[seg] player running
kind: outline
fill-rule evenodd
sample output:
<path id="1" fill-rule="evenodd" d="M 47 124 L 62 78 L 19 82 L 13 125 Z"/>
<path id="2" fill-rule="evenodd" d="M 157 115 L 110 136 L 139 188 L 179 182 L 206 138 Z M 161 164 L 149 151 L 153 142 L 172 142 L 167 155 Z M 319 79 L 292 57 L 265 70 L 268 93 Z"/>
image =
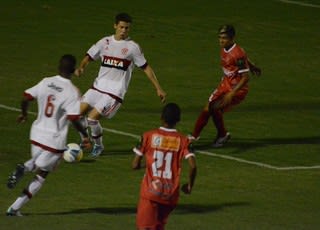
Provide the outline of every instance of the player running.
<path id="1" fill-rule="evenodd" d="M 176 124 L 180 121 L 180 108 L 174 103 L 169 103 L 163 109 L 161 117 L 163 126 L 157 129 L 149 131 L 143 134 L 141 142 L 134 150 L 136 155 L 132 163 L 133 170 L 141 168 L 141 162 L 143 157 L 145 157 L 145 175 L 142 180 L 140 192 L 140 199 L 138 204 L 136 220 L 137 229 L 141 230 L 150 229 L 163 229 L 167 221 L 169 214 L 173 211 L 177 204 L 179 196 L 180 177 L 182 164 L 182 160 L 187 159 L 189 166 L 189 177 L 188 182 L 182 186 L 182 191 L 187 194 L 191 193 L 195 181 L 197 168 L 196 167 L 195 156 L 190 146 L 190 142 L 188 138 L 178 132 L 175 128 Z"/>
<path id="2" fill-rule="evenodd" d="M 166 94 L 162 89 L 153 70 L 146 60 L 142 51 L 138 44 L 129 38 L 129 32 L 131 27 L 132 19 L 127 13 L 121 13 L 116 15 L 114 24 L 115 34 L 102 38 L 88 50 L 86 55 L 81 62 L 79 68 L 75 71 L 76 75 L 80 76 L 91 61 L 100 61 L 101 63 L 98 75 L 94 81 L 92 87 L 83 96 L 81 104 L 81 115 L 87 114 L 87 122 L 83 116 L 83 122 L 89 126 L 91 130 L 91 134 L 94 144 L 91 155 L 96 158 L 103 152 L 104 148 L 102 137 L 103 131 L 99 121 L 101 117 L 111 118 L 116 114 L 122 103 L 128 88 L 134 66 L 137 66 L 141 68 L 154 86 L 162 102 L 165 101 Z"/>
<path id="3" fill-rule="evenodd" d="M 70 79 L 75 69 L 76 61 L 75 57 L 71 55 L 65 55 L 61 57 L 59 65 L 59 75 L 45 78 L 37 84 L 29 89 L 25 90 L 23 99 L 21 103 L 21 113 L 17 121 L 20 123 L 27 121 L 27 112 L 30 101 L 37 99 L 38 111 L 37 119 L 33 122 L 30 133 L 31 147 L 31 159 L 22 164 L 18 164 L 16 169 L 9 177 L 7 185 L 10 190 L 14 188 L 25 172 L 35 172 L 35 177 L 25 188 L 22 193 L 8 209 L 6 213 L 9 216 L 21 216 L 20 209 L 40 190 L 44 183 L 48 174 L 54 170 L 61 160 L 64 149 L 65 149 L 69 123 L 70 120 L 76 129 L 84 136 L 82 144 L 88 148 L 90 147 L 89 139 L 84 128 L 79 121 L 80 115 L 80 95 L 78 90 L 72 83 Z"/>

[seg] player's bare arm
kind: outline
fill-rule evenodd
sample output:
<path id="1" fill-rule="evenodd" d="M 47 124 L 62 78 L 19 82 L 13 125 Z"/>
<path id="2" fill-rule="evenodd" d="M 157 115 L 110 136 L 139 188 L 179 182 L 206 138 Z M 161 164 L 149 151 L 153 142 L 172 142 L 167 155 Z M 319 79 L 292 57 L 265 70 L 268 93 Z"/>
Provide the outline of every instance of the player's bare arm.
<path id="1" fill-rule="evenodd" d="M 18 116 L 17 121 L 18 123 L 22 123 L 26 122 L 28 113 L 27 114 L 28 110 L 29 104 L 30 99 L 25 96 L 24 96 L 21 102 L 21 114 Z"/>
<path id="2" fill-rule="evenodd" d="M 220 109 L 221 108 L 231 103 L 232 99 L 236 93 L 238 91 L 245 85 L 246 85 L 249 80 L 249 75 L 247 73 L 243 73 L 242 76 L 241 80 L 238 83 L 230 92 L 226 93 L 224 97 L 222 99 L 219 105 Z"/>
<path id="3" fill-rule="evenodd" d="M 138 155 L 135 155 L 135 156 L 132 162 L 132 169 L 135 169 L 136 170 L 141 168 L 141 163 L 142 157 Z"/>
<path id="4" fill-rule="evenodd" d="M 91 60 L 90 56 L 88 55 L 86 55 L 82 60 L 79 66 L 75 71 L 74 74 L 79 77 L 80 76 L 83 74 L 86 67 L 89 63 Z"/>
<path id="5" fill-rule="evenodd" d="M 162 87 L 160 85 L 159 81 L 158 81 L 156 76 L 153 70 L 150 65 L 147 65 L 146 68 L 143 69 L 145 73 L 156 89 L 157 93 L 157 94 L 160 98 L 162 103 L 164 103 L 166 99 L 166 95 L 165 91 L 163 91 Z"/>
<path id="6" fill-rule="evenodd" d="M 192 189 L 194 185 L 195 180 L 197 172 L 197 170 L 195 158 L 194 156 L 190 156 L 188 159 L 189 169 L 189 179 L 188 183 L 182 185 L 181 190 L 186 194 L 191 194 Z"/>
<path id="7" fill-rule="evenodd" d="M 249 65 L 250 71 L 253 75 L 260 76 L 262 72 L 261 68 L 258 67 L 252 62 L 248 59 L 248 63 Z"/>

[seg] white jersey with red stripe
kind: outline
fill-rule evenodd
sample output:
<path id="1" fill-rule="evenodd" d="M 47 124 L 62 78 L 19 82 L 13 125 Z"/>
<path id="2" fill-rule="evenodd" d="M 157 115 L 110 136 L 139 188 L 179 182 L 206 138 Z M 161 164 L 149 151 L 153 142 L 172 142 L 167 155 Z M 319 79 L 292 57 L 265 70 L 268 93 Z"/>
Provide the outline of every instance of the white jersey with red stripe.
<path id="1" fill-rule="evenodd" d="M 52 77 L 45 78 L 36 85 L 28 89 L 23 93 L 30 99 L 37 98 L 38 108 L 38 112 L 37 119 L 33 122 L 30 133 L 30 138 L 32 142 L 44 147 L 48 147 L 52 149 L 61 151 L 65 148 L 68 130 L 68 120 L 78 119 L 80 114 L 80 91 L 74 86 L 70 80 L 57 75 Z"/>
<path id="2" fill-rule="evenodd" d="M 91 47 L 86 53 L 94 60 L 101 59 L 101 64 L 99 72 L 94 82 L 93 87 L 100 91 L 111 94 L 123 99 L 127 91 L 129 83 L 131 79 L 132 72 L 135 65 L 139 67 L 145 66 L 147 62 L 145 58 L 143 53 L 138 44 L 129 38 L 122 40 L 116 40 L 113 35 L 103 38 L 93 45 Z"/>

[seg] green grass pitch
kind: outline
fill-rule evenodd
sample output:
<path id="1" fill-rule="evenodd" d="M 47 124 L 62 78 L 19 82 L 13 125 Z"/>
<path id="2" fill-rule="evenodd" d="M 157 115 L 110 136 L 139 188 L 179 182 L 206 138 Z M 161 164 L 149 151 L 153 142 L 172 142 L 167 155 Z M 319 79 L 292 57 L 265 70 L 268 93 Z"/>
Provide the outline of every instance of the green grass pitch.
<path id="1" fill-rule="evenodd" d="M 6 189 L 7 177 L 17 163 L 27 160 L 30 156 L 29 129 L 35 116 L 31 114 L 25 124 L 19 125 L 15 123 L 23 90 L 31 86 L 44 77 L 56 74 L 57 61 L 62 54 L 72 53 L 80 60 L 90 46 L 104 35 L 113 33 L 113 16 L 123 10 L 132 15 L 134 20 L 130 36 L 141 45 L 146 56 L 168 96 L 168 101 L 179 103 L 183 113 L 178 129 L 187 134 L 192 130 L 195 120 L 211 92 L 220 80 L 219 51 L 216 31 L 220 24 L 233 23 L 237 31 L 237 43 L 244 47 L 250 58 L 264 71 L 261 78 L 251 78 L 249 95 L 245 101 L 225 116 L 227 127 L 232 134 L 232 139 L 224 149 L 211 149 L 210 144 L 215 136 L 215 130 L 211 121 L 203 131 L 200 141 L 195 144 L 199 172 L 192 196 L 181 195 L 179 205 L 169 218 L 167 229 L 203 230 L 210 229 L 318 229 L 320 225 L 320 131 L 319 30 L 320 10 L 318 1 L 266 1 L 235 0 L 221 1 L 210 0 L 188 1 L 177 0 L 173 1 L 60 1 L 2 1 L 0 9 L 0 129 L 0 214 L 0 229 L 6 230 L 75 229 L 79 230 L 94 229 L 135 229 L 135 210 L 143 171 L 132 171 L 130 165 L 133 155 L 131 150 L 142 132 L 160 125 L 161 104 L 152 86 L 141 70 L 135 69 L 130 87 L 122 107 L 113 119 L 100 122 L 106 129 L 104 136 L 106 153 L 95 161 L 86 156 L 79 164 L 62 163 L 56 172 L 50 174 L 44 186 L 34 199 L 22 209 L 23 218 L 6 217 L 5 212 L 31 177 L 27 176 L 13 191 Z M 98 63 L 91 63 L 83 77 L 73 80 L 83 93 L 91 84 L 98 70 Z M 71 128 L 68 142 L 78 142 L 78 134 Z M 183 182 L 186 178 L 186 170 L 183 170 Z M 34 104 L 29 110 L 36 112 Z"/>

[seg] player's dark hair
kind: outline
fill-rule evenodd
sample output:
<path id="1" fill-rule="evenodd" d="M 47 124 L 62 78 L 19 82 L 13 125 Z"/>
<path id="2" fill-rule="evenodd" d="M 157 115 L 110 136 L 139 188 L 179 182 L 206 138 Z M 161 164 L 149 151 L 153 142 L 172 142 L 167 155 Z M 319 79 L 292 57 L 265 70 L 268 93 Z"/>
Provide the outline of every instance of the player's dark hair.
<path id="1" fill-rule="evenodd" d="M 121 21 L 127 22 L 128 23 L 132 23 L 132 18 L 129 14 L 125 13 L 120 13 L 116 15 L 115 18 L 115 24 L 117 24 Z"/>
<path id="2" fill-rule="evenodd" d="M 73 55 L 69 54 L 65 54 L 60 58 L 59 67 L 59 72 L 68 75 L 72 75 L 70 74 L 74 73 L 76 64 L 76 59 Z"/>
<path id="3" fill-rule="evenodd" d="M 227 34 L 228 37 L 232 39 L 233 38 L 234 38 L 236 34 L 234 26 L 229 24 L 225 24 L 227 25 L 223 25 L 219 27 L 218 33 L 221 34 Z"/>
<path id="4" fill-rule="evenodd" d="M 180 121 L 181 111 L 179 107 L 176 103 L 167 103 L 169 104 L 165 105 L 162 111 L 161 119 L 165 122 L 170 126 L 172 127 L 176 125 L 176 123 Z"/>

